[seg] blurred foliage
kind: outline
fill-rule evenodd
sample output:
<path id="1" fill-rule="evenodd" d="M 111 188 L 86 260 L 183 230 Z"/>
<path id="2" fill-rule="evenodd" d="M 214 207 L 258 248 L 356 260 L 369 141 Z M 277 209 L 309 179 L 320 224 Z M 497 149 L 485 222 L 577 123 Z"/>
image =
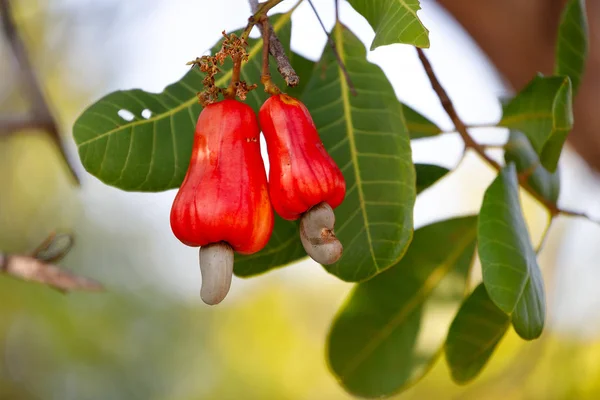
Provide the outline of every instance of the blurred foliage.
<path id="1" fill-rule="evenodd" d="M 149 292 L 62 296 L 51 290 L 5 279 L 0 280 L 0 290 L 3 294 L 0 324 L 0 399 L 115 399 L 191 399 L 349 399 L 327 371 L 323 356 L 324 338 L 331 318 L 348 286 L 343 284 L 333 288 L 327 282 L 313 285 L 308 294 L 306 287 L 280 279 L 280 272 L 274 272 L 267 279 L 268 283 L 217 309 L 177 301 Z M 501 343 L 498 352 L 480 378 L 471 385 L 461 387 L 452 383 L 445 363 L 441 359 L 421 383 L 396 398 L 401 399 L 562 399 L 597 399 L 600 394 L 600 341 L 579 343 L 551 336 L 525 346 L 512 331 Z"/>
<path id="2" fill-rule="evenodd" d="M 66 172 L 65 167 L 57 148 L 48 135 L 41 132 L 32 131 L 10 136 L 0 137 L 0 186 L 6 194 L 0 198 L 0 247 L 3 251 L 23 253 L 32 250 L 53 230 L 67 230 L 71 228 L 73 213 L 77 205 L 70 178 Z"/>

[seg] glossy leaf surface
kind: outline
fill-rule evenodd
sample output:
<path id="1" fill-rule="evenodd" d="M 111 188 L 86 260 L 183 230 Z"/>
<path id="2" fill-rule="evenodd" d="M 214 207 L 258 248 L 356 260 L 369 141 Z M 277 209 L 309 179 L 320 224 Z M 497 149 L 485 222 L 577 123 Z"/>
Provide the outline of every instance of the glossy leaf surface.
<path id="1" fill-rule="evenodd" d="M 483 282 L 492 301 L 504 312 L 511 315 L 514 327 L 518 334 L 526 339 L 533 339 L 541 334 L 545 320 L 545 298 L 542 278 L 521 208 L 516 170 L 513 163 L 502 170 L 486 191 L 481 208 L 478 226 L 478 251 L 482 266 Z"/>

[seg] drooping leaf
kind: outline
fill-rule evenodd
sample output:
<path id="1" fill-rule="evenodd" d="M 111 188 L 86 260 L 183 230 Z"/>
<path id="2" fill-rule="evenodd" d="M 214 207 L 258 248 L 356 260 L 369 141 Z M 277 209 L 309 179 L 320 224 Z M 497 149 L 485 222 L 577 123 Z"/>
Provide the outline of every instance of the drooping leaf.
<path id="1" fill-rule="evenodd" d="M 466 283 L 475 249 L 477 219 L 473 217 L 464 217 L 431 224 L 416 231 L 412 243 L 403 259 L 393 267 L 368 281 L 358 284 L 334 321 L 328 339 L 328 358 L 331 368 L 339 381 L 350 393 L 363 397 L 379 397 L 393 394 L 410 385 L 423 376 L 440 354 L 440 349 L 444 342 L 446 330 L 438 327 L 449 325 L 465 294 Z"/>
<path id="2" fill-rule="evenodd" d="M 538 156 L 527 139 L 521 132 L 512 130 L 510 133 L 508 142 L 504 146 L 505 152 L 504 156 L 507 164 L 514 163 L 519 174 L 523 173 L 529 175 L 527 181 L 530 187 L 551 203 L 556 204 L 560 191 L 560 179 L 558 171 L 551 173 L 546 170 L 540 163 Z"/>
<path id="3" fill-rule="evenodd" d="M 375 32 L 375 37 L 371 45 L 371 51 L 380 46 L 398 43 L 408 44 L 427 49 L 430 45 L 429 38 L 429 32 L 422 23 L 417 15 L 417 11 L 421 9 L 419 0 L 348 0 L 355 10 L 365 17 Z"/>
<path id="4" fill-rule="evenodd" d="M 465 301 L 460 308 L 450 327 L 445 346 L 446 359 L 453 379 L 456 383 L 464 384 L 474 379 L 482 370 L 488 361 L 496 347 L 506 332 L 510 324 L 510 317 L 497 307 L 490 299 L 483 283 L 478 286 Z"/>
<path id="5" fill-rule="evenodd" d="M 299 239 L 298 226 L 297 222 L 291 221 L 286 221 L 275 215 L 275 223 L 272 238 L 264 249 L 257 253 L 245 256 L 238 254 L 235 255 L 234 272 L 238 277 L 250 277 L 261 274 L 273 269 L 280 268 L 307 257 Z M 422 164 L 415 164 L 416 178 L 416 189 L 418 194 L 433 185 L 447 174 L 450 170 L 436 165 Z M 337 211 L 334 212 L 339 215 Z"/>
<path id="6" fill-rule="evenodd" d="M 138 89 L 114 92 L 104 97 L 86 109 L 74 124 L 73 134 L 83 164 L 87 171 L 105 183 L 129 191 L 161 191 L 179 187 L 186 173 L 191 153 L 193 135 L 197 119 L 201 109 L 196 94 L 203 89 L 202 84 L 203 74 L 193 67 L 180 81 L 166 87 L 162 93 L 151 93 Z M 242 65 L 241 78 L 251 83 L 260 83 L 262 40 L 251 40 L 249 42 L 249 61 Z M 290 14 L 273 17 L 273 26 L 285 46 L 289 46 L 291 27 Z M 257 110 L 268 95 L 260 87 L 248 94 L 247 103 Z M 231 76 L 231 61 L 227 61 L 217 76 L 217 85 L 223 87 L 227 85 Z M 278 83 L 282 81 L 273 65 L 272 74 Z M 217 44 L 212 52 L 221 47 Z"/>
<path id="7" fill-rule="evenodd" d="M 441 179 L 450 171 L 446 168 L 440 166 L 429 164 L 415 164 L 415 169 L 417 178 L 416 181 L 417 194 L 422 192 L 422 191 L 435 184 L 439 180 Z"/>
<path id="8" fill-rule="evenodd" d="M 512 316 L 513 325 L 518 334 L 525 339 L 534 339 L 542 333 L 545 317 L 545 298 L 542 278 L 521 208 L 519 197 L 517 176 L 514 164 L 509 164 L 500 173 L 486 191 L 481 208 L 478 226 L 479 256 L 481 261 L 484 284 L 491 299 L 501 310 Z"/>
<path id="9" fill-rule="evenodd" d="M 442 131 L 437 125 L 421 114 L 407 105 L 402 103 L 403 112 L 408 129 L 412 140 L 430 137 L 439 135 Z"/>
<path id="10" fill-rule="evenodd" d="M 360 281 L 365 280 L 387 269 L 401 258 L 409 244 L 412 236 L 412 217 L 415 198 L 415 173 L 411 158 L 410 138 L 403 118 L 402 109 L 389 82 L 379 67 L 367 61 L 365 47 L 344 25 L 338 24 L 333 30 L 336 46 L 358 94 L 353 96 L 331 49 L 326 50 L 307 88 L 303 100 L 311 113 L 326 148 L 343 172 L 347 187 L 345 200 L 336 210 L 336 233 L 344 246 L 344 254 L 338 263 L 325 267 L 329 272 L 346 281 Z"/>
<path id="11" fill-rule="evenodd" d="M 555 172 L 565 140 L 573 125 L 571 82 L 568 77 L 545 77 L 537 76 L 518 94 L 509 102 L 503 106 L 503 118 L 498 125 L 521 131 L 528 139 L 539 156 L 543 166 L 551 172 Z"/>
<path id="12" fill-rule="evenodd" d="M 588 53 L 588 25 L 586 11 L 585 0 L 569 0 L 564 7 L 559 26 L 556 52 L 555 71 L 555 75 L 569 76 L 571 80 L 573 88 L 573 94 L 576 95 L 583 74 Z"/>

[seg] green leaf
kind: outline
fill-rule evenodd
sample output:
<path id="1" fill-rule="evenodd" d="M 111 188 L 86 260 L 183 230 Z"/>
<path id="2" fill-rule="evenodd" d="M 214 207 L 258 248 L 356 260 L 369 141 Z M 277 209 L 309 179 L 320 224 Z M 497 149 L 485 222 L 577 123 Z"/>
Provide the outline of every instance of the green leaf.
<path id="1" fill-rule="evenodd" d="M 523 132 L 530 142 L 538 155 L 543 166 L 551 172 L 555 172 L 565 140 L 573 125 L 572 102 L 571 84 L 568 77 L 545 77 L 537 76 L 514 98 L 503 107 L 503 117 L 499 125 Z"/>
<path id="2" fill-rule="evenodd" d="M 405 104 L 401 103 L 406 123 L 412 140 L 430 137 L 439 135 L 442 131 L 437 125 L 424 116 Z"/>
<path id="3" fill-rule="evenodd" d="M 306 254 L 301 244 L 298 234 L 298 224 L 294 221 L 285 221 L 275 214 L 275 223 L 272 238 L 264 249 L 254 254 L 245 256 L 238 254 L 235 255 L 234 273 L 239 277 L 252 277 L 269 271 L 270 270 L 283 267 L 306 257 Z M 416 189 L 418 194 L 433 185 L 447 174 L 450 170 L 436 165 L 422 164 L 415 164 L 416 178 Z M 339 216 L 337 210 L 335 214 Z"/>
<path id="4" fill-rule="evenodd" d="M 430 47 L 429 36 L 429 32 L 422 23 L 417 15 L 417 11 L 421 9 L 419 0 L 348 0 L 356 11 L 365 17 L 375 32 L 375 37 L 371 45 L 371 51 L 380 46 L 398 43 L 413 45 L 417 47 L 426 48 Z"/>
<path id="5" fill-rule="evenodd" d="M 355 395 L 363 397 L 378 397 L 391 395 L 411 385 L 423 376 L 438 357 L 445 338 L 446 329 L 440 328 L 449 325 L 465 294 L 467 280 L 475 249 L 477 217 L 464 217 L 431 224 L 416 231 L 411 245 L 404 258 L 392 268 L 368 281 L 358 284 L 334 321 L 328 339 L 328 358 L 331 369 L 345 389 Z"/>
<path id="6" fill-rule="evenodd" d="M 456 383 L 465 384 L 472 380 L 481 372 L 510 325 L 510 317 L 497 307 L 490 299 L 483 283 L 475 289 L 462 305 L 450 327 L 445 346 L 446 359 L 453 379 Z"/>
<path id="7" fill-rule="evenodd" d="M 512 130 L 510 133 L 508 142 L 504 146 L 505 152 L 504 156 L 507 164 L 513 161 L 519 174 L 525 174 L 529 175 L 527 182 L 531 188 L 552 204 L 556 204 L 560 191 L 560 179 L 558 171 L 551 173 L 546 170 L 540 163 L 538 156 L 527 139 L 521 132 Z"/>
<path id="8" fill-rule="evenodd" d="M 542 333 L 545 317 L 545 299 L 542 278 L 520 205 L 518 180 L 514 164 L 509 164 L 500 173 L 486 191 L 481 208 L 478 227 L 479 255 L 481 261 L 484 284 L 491 299 L 502 311 L 512 315 L 513 325 L 518 334 L 525 339 L 534 339 Z"/>
<path id="9" fill-rule="evenodd" d="M 346 28 L 339 24 L 333 29 L 337 50 L 357 91 L 358 96 L 353 96 L 331 49 L 327 49 L 317 67 L 319 73 L 313 74 L 303 99 L 312 116 L 326 148 L 343 172 L 347 187 L 345 200 L 336 210 L 336 233 L 344 247 L 344 254 L 338 263 L 325 267 L 329 272 L 346 281 L 360 281 L 368 279 L 393 265 L 401 258 L 409 244 L 412 236 L 412 217 L 415 199 L 415 173 L 411 158 L 410 140 L 400 105 L 393 89 L 382 70 L 377 66 L 368 62 L 363 44 Z"/>
<path id="10" fill-rule="evenodd" d="M 285 221 L 275 214 L 275 223 L 272 238 L 264 249 L 252 255 L 241 255 L 236 253 L 235 257 L 234 272 L 238 277 L 250 277 L 262 274 L 273 269 L 284 267 L 292 263 L 301 260 L 307 256 L 301 244 L 298 234 L 298 226 L 297 221 Z M 418 194 L 433 185 L 450 171 L 446 168 L 435 165 L 423 164 L 415 164 L 416 178 L 416 189 Z M 339 217 L 337 210 L 335 214 Z"/>
<path id="11" fill-rule="evenodd" d="M 585 67 L 588 51 L 588 25 L 584 0 L 569 0 L 565 6 L 560 21 L 556 51 L 555 70 L 555 75 L 569 76 L 572 82 L 574 95 L 577 93 Z"/>
<path id="12" fill-rule="evenodd" d="M 73 133 L 82 162 L 86 170 L 106 184 L 130 191 L 161 191 L 179 187 L 186 173 L 191 153 L 194 129 L 201 109 L 196 94 L 202 87 L 203 74 L 193 67 L 180 81 L 166 87 L 162 93 L 156 94 L 138 89 L 114 92 L 104 97 L 86 109 L 74 124 Z M 260 82 L 262 40 L 249 40 L 249 61 L 242 65 L 241 78 L 250 82 Z M 290 13 L 273 18 L 273 26 L 287 48 L 291 29 Z M 257 110 L 268 95 L 260 88 L 249 93 L 247 103 Z M 217 76 L 217 86 L 226 86 L 231 76 L 231 62 L 229 61 L 221 68 L 222 73 Z M 120 110 L 126 110 L 131 113 L 132 120 L 128 121 L 119 115 Z M 142 114 L 145 109 L 152 113 L 147 119 Z M 273 68 L 272 75 L 281 82 L 277 72 Z"/>
<path id="13" fill-rule="evenodd" d="M 441 179 L 450 171 L 446 168 L 440 166 L 428 164 L 415 164 L 416 177 L 417 177 L 416 181 L 417 195 L 423 191 L 433 185 L 439 180 Z"/>

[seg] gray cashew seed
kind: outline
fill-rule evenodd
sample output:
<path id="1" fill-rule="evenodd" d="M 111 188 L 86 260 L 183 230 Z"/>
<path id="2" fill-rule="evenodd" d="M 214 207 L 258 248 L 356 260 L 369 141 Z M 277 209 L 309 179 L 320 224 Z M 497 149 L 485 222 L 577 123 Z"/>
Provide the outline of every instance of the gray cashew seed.
<path id="1" fill-rule="evenodd" d="M 317 262 L 325 265 L 332 264 L 338 261 L 342 255 L 343 247 L 341 243 L 337 238 L 334 233 L 335 216 L 332 208 L 327 203 L 323 202 L 313 207 L 303 214 L 300 220 L 300 238 L 305 250 L 310 257 Z"/>
<path id="2" fill-rule="evenodd" d="M 214 243 L 201 247 L 199 253 L 199 260 L 202 279 L 200 295 L 203 301 L 209 305 L 215 305 L 221 302 L 226 296 L 230 288 L 232 278 L 234 261 L 234 252 L 232 248 L 229 244 L 222 242 Z"/>

